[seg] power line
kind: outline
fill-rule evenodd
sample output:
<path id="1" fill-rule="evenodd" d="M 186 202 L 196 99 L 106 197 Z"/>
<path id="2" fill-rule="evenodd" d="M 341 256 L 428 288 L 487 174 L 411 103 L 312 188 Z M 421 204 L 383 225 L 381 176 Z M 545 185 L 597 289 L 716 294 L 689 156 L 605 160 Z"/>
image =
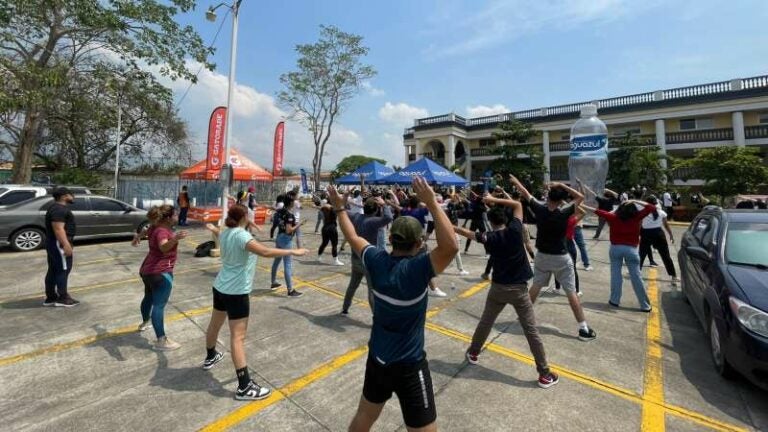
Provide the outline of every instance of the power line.
<path id="1" fill-rule="evenodd" d="M 226 20 L 231 10 L 228 9 L 224 16 L 221 20 L 221 22 L 210 45 L 208 47 L 209 49 L 214 46 Z M 191 88 L 195 83 L 191 80 L 188 86 L 184 93 L 175 106 L 175 110 L 178 110 L 181 104 L 185 99 L 189 92 Z M 195 80 L 197 79 L 205 66 L 203 62 L 195 75 Z"/>

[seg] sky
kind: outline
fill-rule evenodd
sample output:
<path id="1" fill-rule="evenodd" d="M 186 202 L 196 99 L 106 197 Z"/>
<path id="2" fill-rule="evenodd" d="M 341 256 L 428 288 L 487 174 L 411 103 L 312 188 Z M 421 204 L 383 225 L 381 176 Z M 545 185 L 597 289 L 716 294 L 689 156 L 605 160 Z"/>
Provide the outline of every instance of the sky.
<path id="1" fill-rule="evenodd" d="M 356 154 L 381 157 L 390 165 L 404 165 L 402 132 L 417 118 L 454 112 L 463 116 L 473 117 L 765 74 L 768 73 L 768 32 L 763 31 L 768 20 L 768 3 L 764 0 L 404 0 L 373 1 L 347 0 L 243 0 L 240 11 L 233 126 L 233 146 L 266 168 L 271 169 L 274 127 L 288 112 L 278 105 L 275 95 L 281 88 L 279 76 L 296 68 L 295 45 L 316 42 L 320 25 L 335 25 L 347 32 L 361 35 L 370 52 L 363 61 L 377 69 L 377 75 L 363 86 L 339 119 L 328 144 L 323 168 L 330 171 L 345 156 Z M 174 91 L 181 117 L 187 121 L 195 144 L 194 156 L 204 158 L 209 114 L 217 106 L 226 104 L 232 17 L 228 14 L 215 44 L 214 71 L 203 70 L 183 100 L 179 100 L 190 85 L 186 81 L 166 82 Z M 304 126 L 291 121 L 286 123 L 285 166 L 310 169 L 314 146 Z M 179 21 L 193 26 L 208 45 L 212 42 L 221 22 L 206 22 L 204 11 L 219 1 L 201 0 L 194 12 L 178 16 Z M 225 19 L 226 9 L 219 8 L 219 20 Z M 189 63 L 195 72 L 200 65 Z"/>

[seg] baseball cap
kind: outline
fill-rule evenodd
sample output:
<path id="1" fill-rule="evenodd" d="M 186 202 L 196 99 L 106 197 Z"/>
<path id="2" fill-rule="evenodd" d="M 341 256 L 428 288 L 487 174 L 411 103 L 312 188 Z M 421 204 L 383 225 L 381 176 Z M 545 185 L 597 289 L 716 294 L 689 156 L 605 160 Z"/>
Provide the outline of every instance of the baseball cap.
<path id="1" fill-rule="evenodd" d="M 414 243 L 422 238 L 423 228 L 420 222 L 416 219 L 410 216 L 400 216 L 393 223 L 390 231 L 393 242 L 407 244 Z"/>
<path id="2" fill-rule="evenodd" d="M 64 187 L 58 187 L 53 191 L 52 195 L 55 200 L 57 200 L 63 196 L 66 195 L 74 195 L 68 188 Z"/>

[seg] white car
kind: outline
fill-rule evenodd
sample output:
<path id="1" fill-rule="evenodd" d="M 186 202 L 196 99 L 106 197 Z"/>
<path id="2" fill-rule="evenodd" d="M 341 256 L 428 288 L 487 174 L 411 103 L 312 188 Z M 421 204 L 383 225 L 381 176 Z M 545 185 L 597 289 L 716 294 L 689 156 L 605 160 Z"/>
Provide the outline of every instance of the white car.
<path id="1" fill-rule="evenodd" d="M 24 185 L 0 184 L 0 208 L 25 201 L 34 198 L 44 196 L 48 194 L 46 188 L 40 186 Z"/>

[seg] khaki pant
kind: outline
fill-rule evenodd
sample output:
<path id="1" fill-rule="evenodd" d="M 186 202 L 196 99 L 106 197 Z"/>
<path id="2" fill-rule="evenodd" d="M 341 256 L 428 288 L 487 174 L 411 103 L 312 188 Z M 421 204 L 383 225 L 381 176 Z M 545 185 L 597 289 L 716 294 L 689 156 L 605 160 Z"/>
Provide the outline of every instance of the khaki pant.
<path id="1" fill-rule="evenodd" d="M 541 374 L 548 372 L 548 367 L 544 347 L 536 325 L 533 304 L 531 303 L 527 285 L 523 284 L 511 285 L 500 284 L 494 282 L 491 286 L 482 316 L 473 336 L 472 343 L 469 349 L 470 353 L 478 353 L 487 339 L 490 332 L 498 316 L 507 304 L 511 304 L 515 309 L 525 336 L 535 360 L 537 371 Z"/>

